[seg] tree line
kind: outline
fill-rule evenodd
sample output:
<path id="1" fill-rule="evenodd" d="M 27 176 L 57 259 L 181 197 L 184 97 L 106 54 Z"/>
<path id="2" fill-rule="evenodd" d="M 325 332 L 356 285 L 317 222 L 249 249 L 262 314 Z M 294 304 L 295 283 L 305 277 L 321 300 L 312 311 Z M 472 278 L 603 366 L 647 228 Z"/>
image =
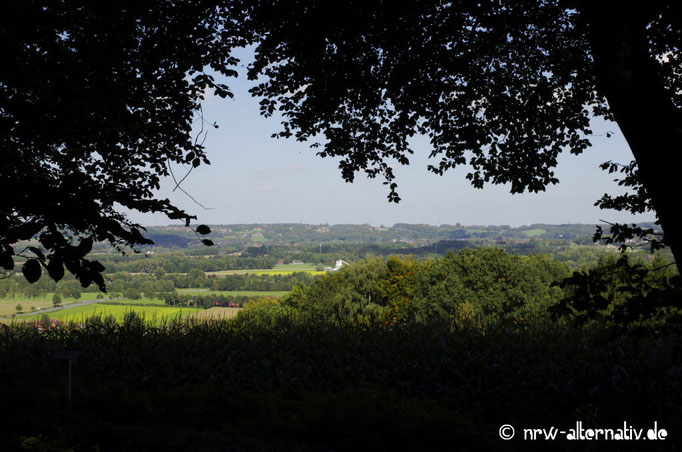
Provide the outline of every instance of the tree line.
<path id="1" fill-rule="evenodd" d="M 473 325 L 483 328 L 507 323 L 531 325 L 541 323 L 567 322 L 582 325 L 596 322 L 617 328 L 658 331 L 680 322 L 682 312 L 676 302 L 682 295 L 682 285 L 679 275 L 671 264 L 660 258 L 649 261 L 631 259 L 627 256 L 602 256 L 596 264 L 571 271 L 567 265 L 544 255 L 512 255 L 499 248 L 466 249 L 440 258 L 419 261 L 412 257 L 369 258 L 316 279 L 311 285 L 297 284 L 289 294 L 275 303 L 247 306 L 248 310 L 257 313 L 275 312 L 323 318 L 338 324 L 394 326 L 413 323 L 424 324 L 444 323 L 454 328 L 464 325 Z"/>

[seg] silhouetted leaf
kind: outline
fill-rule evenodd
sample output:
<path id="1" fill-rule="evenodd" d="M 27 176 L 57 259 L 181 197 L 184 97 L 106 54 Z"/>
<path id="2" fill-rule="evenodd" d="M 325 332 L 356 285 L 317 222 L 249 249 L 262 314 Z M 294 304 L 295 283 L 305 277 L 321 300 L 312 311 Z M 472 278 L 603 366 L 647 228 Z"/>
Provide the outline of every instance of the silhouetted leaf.
<path id="1" fill-rule="evenodd" d="M 200 225 L 196 227 L 196 232 L 202 235 L 206 235 L 210 233 L 211 231 L 211 230 L 208 226 L 204 225 Z"/>
<path id="2" fill-rule="evenodd" d="M 88 287 L 93 281 L 94 276 L 98 274 L 85 269 L 83 269 L 77 276 L 77 277 L 80 282 L 82 287 Z"/>
<path id="3" fill-rule="evenodd" d="M 26 261 L 22 267 L 22 272 L 24 276 L 29 283 L 33 283 L 39 280 L 42 272 L 40 264 L 38 260 L 34 259 L 30 259 Z"/>
<path id="4" fill-rule="evenodd" d="M 88 254 L 92 249 L 93 244 L 93 240 L 92 237 L 87 237 L 81 241 L 77 247 L 80 256 L 84 256 Z"/>
<path id="5" fill-rule="evenodd" d="M 33 252 L 36 256 L 42 260 L 45 260 L 45 256 L 43 252 L 39 249 L 35 247 L 31 246 L 29 246 L 28 249 Z"/>
<path id="6" fill-rule="evenodd" d="M 99 273 L 95 273 L 97 274 L 93 274 L 93 280 L 97 285 L 100 291 L 106 293 L 106 287 L 105 282 L 101 274 Z"/>
<path id="7" fill-rule="evenodd" d="M 75 275 L 77 275 L 80 270 L 81 267 L 80 260 L 76 259 L 69 259 L 64 261 L 64 264 L 68 270 L 70 272 Z"/>
<path id="8" fill-rule="evenodd" d="M 8 253 L 0 253 L 0 266 L 1 266 L 6 270 L 12 270 L 14 267 L 14 261 L 12 255 Z"/>
<path id="9" fill-rule="evenodd" d="M 47 266 L 47 270 L 49 275 L 53 280 L 57 282 L 61 280 L 64 275 L 64 271 L 63 262 L 61 259 L 53 257 L 49 261 Z"/>
<path id="10" fill-rule="evenodd" d="M 207 239 L 204 239 L 201 241 L 204 245 L 209 246 L 214 246 L 214 244 L 211 240 Z"/>

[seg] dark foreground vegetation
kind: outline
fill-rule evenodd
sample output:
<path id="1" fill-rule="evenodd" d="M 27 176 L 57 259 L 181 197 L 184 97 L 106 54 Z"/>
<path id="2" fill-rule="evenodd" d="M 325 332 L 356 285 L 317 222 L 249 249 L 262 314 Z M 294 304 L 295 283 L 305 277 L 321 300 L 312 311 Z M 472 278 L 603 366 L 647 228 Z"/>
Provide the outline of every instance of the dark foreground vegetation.
<path id="1" fill-rule="evenodd" d="M 643 441 L 611 441 L 523 440 L 523 428 L 555 428 L 568 431 L 580 420 L 584 428 L 654 427 L 654 422 L 668 433 L 667 439 L 645 443 L 664 451 L 677 445 L 682 427 L 682 341 L 679 329 L 679 277 L 671 267 L 607 257 L 594 266 L 574 272 L 544 256 L 513 256 L 495 248 L 465 251 L 428 262 L 408 258 L 368 259 L 324 276 L 307 285 L 301 283 L 285 298 L 250 302 L 235 319 L 223 321 L 178 321 L 152 327 L 131 312 L 119 325 L 111 318 L 94 318 L 84 324 L 40 328 L 15 323 L 0 332 L 0 409 L 5 415 L 0 441 L 8 450 L 175 450 L 179 451 L 264 450 L 566 450 L 641 449 Z M 82 352 L 73 364 L 73 407 L 66 404 L 67 363 L 54 357 L 63 348 Z M 502 424 L 514 425 L 517 434 L 511 441 L 500 440 L 499 429 Z"/>
<path id="2" fill-rule="evenodd" d="M 30 327 L 14 327 L 2 333 L 0 363 L 1 410 L 6 416 L 1 440 L 9 449 L 46 450 L 260 450 L 299 449 L 458 450 L 546 448 L 548 443 L 517 440 L 502 442 L 497 434 L 500 425 L 508 423 L 520 428 L 556 426 L 569 429 L 579 419 L 588 427 L 651 426 L 655 420 L 669 432 L 666 449 L 679 437 L 682 417 L 680 342 L 679 337 L 613 338 L 607 330 L 550 325 L 508 325 L 488 330 L 466 327 L 455 330 L 439 325 L 413 325 L 389 328 L 334 325 L 305 317 L 245 315 L 230 323 L 170 324 L 160 328 L 146 327 L 133 315 L 120 325 L 92 322 L 84 328 L 62 327 L 42 332 Z M 66 409 L 66 362 L 52 358 L 56 350 L 72 347 L 83 351 L 73 368 L 73 409 Z M 608 442 L 574 443 L 555 441 L 551 447 L 578 450 L 603 449 Z M 620 443 L 621 450 L 638 447 L 636 442 Z"/>

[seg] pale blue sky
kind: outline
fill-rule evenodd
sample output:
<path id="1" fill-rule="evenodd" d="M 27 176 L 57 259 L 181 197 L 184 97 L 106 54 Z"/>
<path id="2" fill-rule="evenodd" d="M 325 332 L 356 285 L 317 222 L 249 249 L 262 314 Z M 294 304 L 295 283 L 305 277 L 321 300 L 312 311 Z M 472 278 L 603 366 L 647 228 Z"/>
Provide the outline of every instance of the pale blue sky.
<path id="1" fill-rule="evenodd" d="M 614 194 L 621 192 L 611 175 L 598 169 L 599 163 L 609 160 L 626 163 L 633 158 L 616 124 L 595 120 L 593 126 L 592 147 L 582 155 L 561 154 L 556 172 L 560 182 L 543 193 L 510 195 L 508 186 L 488 186 L 482 190 L 474 189 L 464 177 L 464 168 L 438 176 L 427 171 L 429 147 L 426 139 L 416 139 L 410 166 L 395 168 L 401 202 L 397 204 L 386 201 L 387 190 L 380 179 L 368 179 L 360 173 L 353 184 L 343 182 L 335 159 L 317 157 L 308 144 L 270 138 L 271 134 L 279 130 L 279 119 L 260 117 L 257 102 L 247 91 L 251 84 L 242 73 L 239 78 L 227 81 L 235 95 L 234 99 L 207 98 L 203 106 L 205 121 L 219 123 L 219 129 L 210 129 L 205 145 L 212 165 L 196 168 L 182 185 L 198 201 L 212 210 L 203 210 L 179 190 L 172 192 L 172 180 L 164 181 L 159 196 L 168 198 L 177 205 L 198 216 L 198 222 L 210 224 L 249 223 L 363 223 L 391 225 L 397 223 L 508 225 L 515 226 L 536 223 L 598 223 L 600 218 L 609 221 L 651 221 L 654 215 L 637 217 L 596 208 L 593 204 L 605 191 Z M 163 225 L 173 223 L 161 215 L 145 215 L 131 213 L 130 218 L 145 225 Z M 183 167 L 174 168 L 176 174 L 184 174 Z M 610 139 L 604 135 L 607 131 L 616 132 Z"/>

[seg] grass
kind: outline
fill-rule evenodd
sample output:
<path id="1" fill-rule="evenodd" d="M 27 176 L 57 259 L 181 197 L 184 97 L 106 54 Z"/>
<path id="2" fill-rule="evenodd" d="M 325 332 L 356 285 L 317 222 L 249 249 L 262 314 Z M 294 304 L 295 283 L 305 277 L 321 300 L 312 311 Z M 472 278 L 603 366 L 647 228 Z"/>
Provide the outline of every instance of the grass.
<path id="1" fill-rule="evenodd" d="M 140 306 L 112 305 L 100 304 L 90 304 L 90 305 L 67 308 L 58 311 L 22 317 L 18 321 L 31 321 L 40 319 L 43 315 L 47 315 L 51 318 L 65 322 L 82 322 L 93 316 L 100 316 L 105 317 L 111 315 L 118 321 L 123 320 L 124 316 L 127 312 L 134 312 L 143 317 L 148 322 L 152 324 L 158 324 L 165 320 L 169 320 L 185 316 L 202 311 L 204 309 L 184 307 Z"/>
<path id="2" fill-rule="evenodd" d="M 546 230 L 542 229 L 530 229 L 528 230 L 521 231 L 528 237 L 536 237 L 546 233 Z"/>
<path id="3" fill-rule="evenodd" d="M 210 272 L 206 272 L 205 275 L 223 276 L 227 275 L 244 274 L 254 274 L 259 275 L 263 274 L 272 275 L 288 275 L 297 272 L 304 271 L 314 276 L 321 275 L 326 273 L 325 271 L 307 270 L 283 270 L 274 268 L 272 269 L 261 269 L 239 270 L 229 270 Z"/>
<path id="4" fill-rule="evenodd" d="M 17 313 L 16 308 L 17 304 L 21 304 L 23 309 L 22 308 L 22 312 L 31 312 L 32 307 L 36 308 L 45 309 L 54 307 L 52 301 L 42 300 L 22 300 L 8 301 L 6 300 L 0 301 L 0 316 L 5 316 Z"/>
<path id="5" fill-rule="evenodd" d="M 307 263 L 303 263 L 297 264 L 289 263 L 291 264 L 278 264 L 274 266 L 274 270 L 286 270 L 307 271 L 315 271 L 317 265 Z"/>
<path id="6" fill-rule="evenodd" d="M 314 275 L 320 275 L 326 273 L 323 271 L 316 271 L 316 265 L 306 263 L 302 263 L 298 264 L 280 264 L 276 265 L 271 269 L 260 269 L 238 270 L 229 270 L 210 272 L 206 272 L 207 275 L 219 275 L 244 274 L 254 274 L 261 275 L 259 274 L 278 275 L 287 275 L 296 272 L 305 272 Z"/>
<path id="7" fill-rule="evenodd" d="M 49 292 L 44 298 L 27 298 L 22 296 L 11 299 L 6 299 L 0 300 L 0 316 L 5 316 L 17 313 L 16 308 L 17 304 L 22 304 L 22 313 L 31 312 L 31 307 L 45 309 L 53 307 L 52 299 L 53 293 Z M 92 300 L 95 300 L 98 293 L 83 293 L 80 299 L 76 299 L 68 297 L 63 297 L 61 304 L 66 305 L 76 302 Z"/>
<path id="8" fill-rule="evenodd" d="M 178 293 L 193 295 L 220 295 L 228 297 L 231 296 L 249 296 L 256 297 L 260 296 L 281 297 L 289 293 L 289 291 L 232 291 L 210 290 L 205 290 L 194 288 L 190 288 L 186 289 L 182 289 L 178 290 Z"/>
<path id="9" fill-rule="evenodd" d="M 152 298 L 144 297 L 134 300 L 125 298 L 118 299 L 114 299 L 110 301 L 104 302 L 104 304 L 112 303 L 117 304 L 140 305 L 162 306 L 166 306 L 165 302 L 161 299 Z"/>

